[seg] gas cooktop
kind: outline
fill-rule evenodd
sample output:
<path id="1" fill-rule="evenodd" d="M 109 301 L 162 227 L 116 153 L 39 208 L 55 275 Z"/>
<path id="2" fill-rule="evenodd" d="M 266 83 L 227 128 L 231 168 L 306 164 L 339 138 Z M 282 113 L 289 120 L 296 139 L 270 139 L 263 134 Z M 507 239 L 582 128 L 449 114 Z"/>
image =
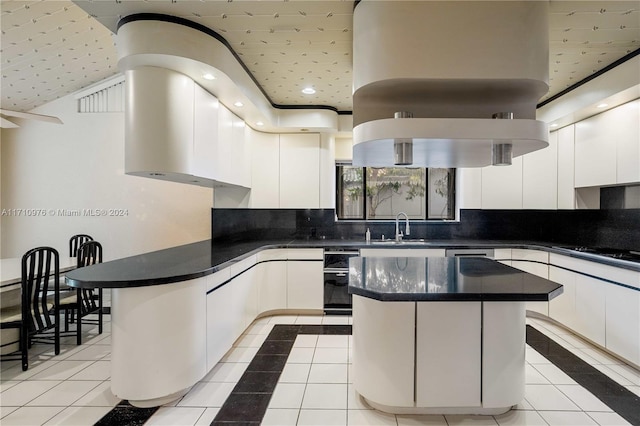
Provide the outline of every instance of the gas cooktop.
<path id="1" fill-rule="evenodd" d="M 582 246 L 578 247 L 572 246 L 562 246 L 557 248 L 559 248 L 581 252 L 591 254 L 599 255 L 617 259 L 636 262 L 640 263 L 640 251 L 617 249 L 610 248 L 592 247 L 588 247 Z"/>

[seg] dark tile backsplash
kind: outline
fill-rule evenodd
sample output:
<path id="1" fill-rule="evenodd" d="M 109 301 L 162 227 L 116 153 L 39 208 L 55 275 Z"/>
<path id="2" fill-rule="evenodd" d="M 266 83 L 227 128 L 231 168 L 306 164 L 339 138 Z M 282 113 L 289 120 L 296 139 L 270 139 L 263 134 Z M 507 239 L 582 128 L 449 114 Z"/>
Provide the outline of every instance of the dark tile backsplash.
<path id="1" fill-rule="evenodd" d="M 411 221 L 411 238 L 421 238 L 435 240 L 501 240 L 538 241 L 573 246 L 605 247 L 630 250 L 640 250 L 640 209 L 600 210 L 479 210 L 461 210 L 460 222 L 431 222 Z M 373 239 L 380 239 L 383 234 L 388 238 L 393 238 L 395 231 L 395 221 L 336 221 L 334 209 L 212 209 L 212 239 L 223 241 L 294 238 L 299 239 L 363 239 L 368 227 Z"/>

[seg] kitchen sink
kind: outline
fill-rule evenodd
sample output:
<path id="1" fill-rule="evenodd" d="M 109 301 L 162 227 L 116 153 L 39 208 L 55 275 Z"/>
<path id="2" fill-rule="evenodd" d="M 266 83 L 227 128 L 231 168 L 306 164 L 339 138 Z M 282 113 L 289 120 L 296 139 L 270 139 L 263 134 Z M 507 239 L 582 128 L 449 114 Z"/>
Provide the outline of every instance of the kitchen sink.
<path id="1" fill-rule="evenodd" d="M 371 241 L 371 245 L 390 245 L 388 246 L 397 245 L 424 245 L 431 244 L 424 239 L 405 239 L 400 241 L 390 240 L 383 240 Z"/>

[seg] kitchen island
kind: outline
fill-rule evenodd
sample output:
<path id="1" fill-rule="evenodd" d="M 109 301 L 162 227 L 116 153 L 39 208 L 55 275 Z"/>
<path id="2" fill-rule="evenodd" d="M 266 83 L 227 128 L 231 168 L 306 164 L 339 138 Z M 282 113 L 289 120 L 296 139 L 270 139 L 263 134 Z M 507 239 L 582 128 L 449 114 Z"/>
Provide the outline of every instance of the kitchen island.
<path id="1" fill-rule="evenodd" d="M 530 301 L 547 301 L 562 293 L 562 286 L 542 278 L 515 269 L 486 258 L 418 257 L 359 257 L 350 259 L 349 292 L 353 294 L 353 381 L 355 389 L 371 406 L 382 411 L 399 414 L 501 414 L 523 400 L 525 386 L 525 302 Z"/>

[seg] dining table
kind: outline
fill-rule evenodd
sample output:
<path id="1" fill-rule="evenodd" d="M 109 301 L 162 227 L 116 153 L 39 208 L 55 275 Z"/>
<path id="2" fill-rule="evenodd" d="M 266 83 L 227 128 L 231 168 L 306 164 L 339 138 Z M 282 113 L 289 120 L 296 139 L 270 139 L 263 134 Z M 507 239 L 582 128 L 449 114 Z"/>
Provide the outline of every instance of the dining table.
<path id="1" fill-rule="evenodd" d="M 21 304 L 21 288 L 22 274 L 21 270 L 22 258 L 19 257 L 15 258 L 6 258 L 0 259 L 0 309 L 18 306 Z M 19 349 L 19 334 L 18 329 L 2 329 L 0 332 L 0 340 L 3 346 L 0 350 L 2 355 L 14 352 Z M 59 256 L 59 272 L 61 275 L 77 267 L 77 261 L 76 257 L 67 257 Z M 63 276 L 60 277 L 61 288 L 66 287 Z"/>

